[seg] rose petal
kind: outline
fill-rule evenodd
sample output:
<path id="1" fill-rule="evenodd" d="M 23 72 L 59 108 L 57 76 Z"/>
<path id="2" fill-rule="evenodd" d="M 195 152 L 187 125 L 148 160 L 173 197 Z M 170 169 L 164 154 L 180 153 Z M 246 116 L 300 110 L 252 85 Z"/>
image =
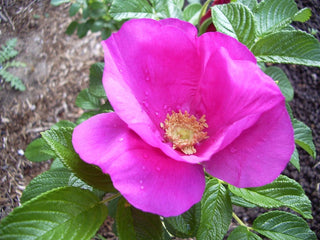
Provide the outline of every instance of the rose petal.
<path id="1" fill-rule="evenodd" d="M 142 20 L 132 20 L 123 25 L 121 29 L 118 33 L 114 34 L 107 40 L 103 42 L 105 53 L 105 59 L 106 65 L 103 77 L 103 83 L 109 100 L 120 118 L 145 141 L 152 146 L 162 149 L 169 156 L 178 160 L 183 161 L 181 157 L 181 153 L 173 150 L 168 144 L 163 144 L 163 137 L 164 133 L 159 124 L 165 120 L 167 113 L 171 113 L 171 111 L 188 110 L 191 102 L 197 88 L 201 73 L 201 68 L 198 62 L 198 55 L 195 43 L 196 31 L 195 27 L 188 23 L 177 20 L 169 19 L 162 21 L 156 21 L 148 19 Z"/>
<path id="2" fill-rule="evenodd" d="M 205 163 L 206 170 L 214 176 L 238 187 L 258 187 L 269 183 L 276 179 L 286 166 L 289 161 L 294 149 L 294 144 L 293 131 L 288 114 L 285 107 L 277 106 L 272 109 L 262 114 L 258 121 L 248 129 L 243 132 L 240 136 L 224 149 L 212 156 L 211 160 Z"/>
<path id="3" fill-rule="evenodd" d="M 198 147 L 198 152 L 197 156 L 202 159 L 209 159 L 215 153 L 227 146 L 245 130 L 255 123 L 259 119 L 260 115 L 277 105 L 281 108 L 285 108 L 284 98 L 279 88 L 271 78 L 262 72 L 256 64 L 250 60 L 234 60 L 235 56 L 230 56 L 229 52 L 223 47 L 215 51 L 208 60 L 207 66 L 214 66 L 212 67 L 207 67 L 203 75 L 200 83 L 198 96 L 193 104 L 195 112 L 206 113 L 207 122 L 209 127 L 208 132 L 209 138 Z"/>
<path id="4" fill-rule="evenodd" d="M 74 131 L 72 140 L 75 150 L 85 162 L 97 165 L 101 168 L 103 172 L 109 174 L 116 189 L 135 207 L 145 211 L 161 215 L 166 217 L 178 215 L 186 211 L 194 204 L 200 201 L 205 187 L 205 181 L 203 169 L 200 165 L 194 165 L 176 161 L 166 156 L 159 150 L 148 145 L 131 130 L 127 126 L 115 113 L 105 113 L 93 117 L 77 126 Z"/>

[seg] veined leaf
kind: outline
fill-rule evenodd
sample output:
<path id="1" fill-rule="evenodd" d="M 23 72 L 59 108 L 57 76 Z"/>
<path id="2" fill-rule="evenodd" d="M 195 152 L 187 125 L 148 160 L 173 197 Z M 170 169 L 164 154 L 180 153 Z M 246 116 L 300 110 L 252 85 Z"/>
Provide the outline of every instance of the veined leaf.
<path id="1" fill-rule="evenodd" d="M 83 109 L 88 110 L 92 110 L 99 109 L 100 105 L 100 99 L 90 94 L 88 89 L 83 89 L 78 95 L 75 102 L 77 106 Z"/>
<path id="2" fill-rule="evenodd" d="M 253 229 L 259 233 L 273 240 L 316 240 L 316 236 L 309 228 L 308 224 L 301 218 L 293 214 L 285 212 L 279 211 L 273 211 L 261 215 L 253 221 Z"/>
<path id="3" fill-rule="evenodd" d="M 102 79 L 104 67 L 104 63 L 103 62 L 99 62 L 94 64 L 90 66 L 89 85 L 89 92 L 93 95 L 100 98 L 105 98 L 106 96 L 103 85 L 102 84 Z"/>
<path id="4" fill-rule="evenodd" d="M 297 168 L 298 171 L 300 171 L 300 168 L 299 155 L 297 150 L 296 147 L 291 157 L 290 162 L 295 168 Z"/>
<path id="5" fill-rule="evenodd" d="M 184 19 L 184 20 L 189 22 L 194 25 L 198 24 L 202 7 L 202 5 L 198 3 L 194 3 L 189 5 L 184 9 L 183 13 Z"/>
<path id="6" fill-rule="evenodd" d="M 223 239 L 224 235 L 226 234 L 232 219 L 232 207 L 230 197 L 226 188 L 216 179 L 209 179 L 207 183 L 205 191 L 201 201 L 201 216 L 200 225 L 197 234 L 197 239 L 217 239 L 215 240 Z"/>
<path id="7" fill-rule="evenodd" d="M 262 240 L 259 236 L 252 232 L 247 229 L 247 228 L 243 226 L 239 226 L 232 231 L 227 239 L 228 240 Z"/>
<path id="8" fill-rule="evenodd" d="M 298 12 L 295 14 L 293 19 L 294 21 L 305 22 L 309 20 L 312 15 L 312 13 L 310 9 L 308 8 L 304 8 L 302 9 Z"/>
<path id="9" fill-rule="evenodd" d="M 66 120 L 62 120 L 54 124 L 51 128 L 52 129 L 67 128 L 69 127 L 72 128 L 76 127 L 76 124 L 72 122 Z"/>
<path id="10" fill-rule="evenodd" d="M 144 240 L 148 239 L 157 240 L 162 240 L 163 236 L 162 225 L 159 216 L 144 212 L 134 208 L 122 197 L 118 202 L 116 217 L 117 232 L 120 240 L 128 240 L 126 239 L 135 240 Z"/>
<path id="11" fill-rule="evenodd" d="M 297 120 L 298 119 L 294 119 L 292 123 L 293 123 L 295 142 L 295 143 L 301 147 L 306 151 L 315 159 L 316 157 L 316 152 L 315 147 L 313 141 L 312 132 L 310 128 L 302 122 Z"/>
<path id="12" fill-rule="evenodd" d="M 257 205 L 258 206 L 268 208 L 280 207 L 285 206 L 290 208 L 302 215 L 303 217 L 311 219 L 312 218 L 311 211 L 311 202 L 305 194 L 300 184 L 295 181 L 294 180 L 282 175 L 280 175 L 275 181 L 271 183 L 261 187 L 251 188 L 237 188 L 233 186 L 229 185 L 229 188 L 232 193 L 243 198 L 248 201 Z"/>
<path id="13" fill-rule="evenodd" d="M 276 81 L 283 95 L 285 96 L 287 102 L 292 100 L 294 95 L 294 91 L 292 86 L 288 78 L 282 69 L 278 67 L 272 66 L 273 67 L 268 67 L 263 71 L 268 75 L 275 81 Z"/>
<path id="14" fill-rule="evenodd" d="M 49 191 L 53 189 L 62 187 L 71 186 L 89 190 L 93 191 L 94 189 L 78 178 L 67 168 L 56 168 L 51 170 L 50 170 L 43 173 L 34 178 L 25 189 L 21 198 L 21 202 L 22 204 L 39 195 L 45 192 Z M 99 192 L 95 191 L 94 193 L 99 197 L 103 196 L 103 192 Z"/>
<path id="15" fill-rule="evenodd" d="M 0 225 L 0 239 L 7 240 L 47 240 L 66 239 L 89 240 L 96 232 L 107 216 L 107 208 L 91 191 L 73 187 L 60 188 L 47 192 L 17 208 L 4 219 L 2 221 Z"/>
<path id="16" fill-rule="evenodd" d="M 171 234 L 177 237 L 184 238 L 192 237 L 196 236 L 197 231 L 199 227 L 201 214 L 201 203 L 198 203 L 193 206 L 186 212 L 178 216 L 174 217 L 164 218 L 164 222 L 167 229 Z"/>
<path id="17" fill-rule="evenodd" d="M 254 13 L 256 11 L 257 5 L 258 5 L 257 0 L 238 0 L 235 2 L 240 3 L 246 6 Z"/>
<path id="18" fill-rule="evenodd" d="M 320 67 L 320 44 L 316 38 L 311 35 L 301 31 L 281 31 L 279 32 L 272 33 L 260 39 L 252 46 L 251 50 L 256 57 L 258 61 L 264 62 L 277 63 L 281 63 L 298 64 L 303 65 Z"/>
<path id="19" fill-rule="evenodd" d="M 102 190 L 106 192 L 114 192 L 115 190 L 113 187 L 112 181 L 108 175 L 102 173 L 102 171 L 97 167 L 93 165 L 88 164 L 82 161 L 76 153 L 73 148 L 72 141 L 72 136 L 73 128 L 62 128 L 58 129 L 52 129 L 42 133 L 42 136 L 47 143 L 55 153 L 58 158 L 72 171 L 76 174 L 75 175 L 88 184 L 93 187 Z"/>
<path id="20" fill-rule="evenodd" d="M 230 192 L 230 194 L 231 200 L 233 205 L 235 205 L 248 208 L 253 208 L 258 206 L 246 200 L 241 197 L 235 195 Z"/>
<path id="21" fill-rule="evenodd" d="M 231 3 L 225 4 L 217 5 L 211 8 L 212 20 L 215 26 L 218 31 L 226 34 L 237 39 L 244 44 L 249 47 L 253 44 L 256 35 L 255 32 L 255 24 L 252 12 L 245 5 L 237 3 Z"/>
<path id="22" fill-rule="evenodd" d="M 45 161 L 51 159 L 55 157 L 55 154 L 43 138 L 38 138 L 31 142 L 27 147 L 25 151 L 25 155 L 27 159 L 34 162 L 38 162 Z"/>
<path id="23" fill-rule="evenodd" d="M 296 3 L 292 0 L 264 0 L 260 2 L 254 16 L 256 20 L 257 34 L 258 36 L 262 36 L 272 32 L 280 30 L 289 25 L 294 17 L 298 10 Z"/>
<path id="24" fill-rule="evenodd" d="M 128 1 L 118 0 L 114 0 L 110 9 L 110 15 L 114 17 L 115 20 L 120 20 L 136 18 L 150 18 L 154 19 L 169 18 L 169 17 L 182 19 L 183 15 L 181 9 L 177 6 L 173 0 L 149 0 L 151 1 L 143 0 L 136 0 Z"/>
<path id="25" fill-rule="evenodd" d="M 118 202 L 118 204 L 116 214 L 116 224 L 119 240 L 127 240 L 125 239 L 137 240 L 135 233 L 133 224 L 133 220 L 130 206 L 124 198 L 120 198 Z"/>

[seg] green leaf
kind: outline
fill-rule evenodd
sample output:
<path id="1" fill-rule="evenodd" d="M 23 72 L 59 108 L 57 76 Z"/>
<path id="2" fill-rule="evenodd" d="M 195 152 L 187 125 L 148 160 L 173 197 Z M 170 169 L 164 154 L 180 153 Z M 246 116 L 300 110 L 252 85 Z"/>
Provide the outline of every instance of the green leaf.
<path id="1" fill-rule="evenodd" d="M 164 222 L 167 230 L 174 236 L 182 238 L 195 237 L 198 229 L 199 228 L 201 213 L 201 203 L 198 203 L 193 206 L 186 212 L 178 216 L 174 217 L 164 218 Z"/>
<path id="2" fill-rule="evenodd" d="M 22 81 L 17 77 L 9 72 L 5 71 L 5 68 L 1 69 L 0 70 L 0 75 L 6 82 L 10 83 L 11 87 L 17 90 L 21 91 L 25 91 L 26 88 Z"/>
<path id="3" fill-rule="evenodd" d="M 156 215 L 138 210 L 138 209 L 131 207 L 132 214 L 134 227 L 135 229 L 137 240 L 144 240 L 148 239 L 157 240 L 162 240 L 163 238 L 163 233 L 162 224 L 158 215 Z"/>
<path id="4" fill-rule="evenodd" d="M 215 26 L 218 31 L 226 34 L 237 39 L 244 44 L 249 47 L 252 45 L 255 39 L 255 24 L 253 15 L 251 11 L 245 5 L 237 3 L 232 3 L 226 4 L 217 5 L 211 8 L 212 20 Z"/>
<path id="5" fill-rule="evenodd" d="M 163 240 L 163 233 L 161 221 L 159 216 L 144 212 L 134 208 L 122 197 L 118 202 L 116 217 L 117 232 L 118 234 L 119 240 L 128 240 L 126 239 L 135 240 L 144 240 L 148 239 L 157 240 Z"/>
<path id="6" fill-rule="evenodd" d="M 291 101 L 293 98 L 294 94 L 294 90 L 288 78 L 282 69 L 278 67 L 272 66 L 273 67 L 268 67 L 264 72 L 268 75 L 275 81 L 276 81 L 283 95 L 285 96 L 286 100 L 287 101 Z"/>
<path id="7" fill-rule="evenodd" d="M 93 95 L 100 98 L 105 98 L 106 96 L 103 85 L 102 84 L 102 79 L 104 68 L 104 64 L 103 62 L 99 62 L 94 64 L 90 66 L 89 85 L 89 93 Z"/>
<path id="8" fill-rule="evenodd" d="M 137 240 L 136 235 L 135 237 L 135 232 L 133 224 L 133 218 L 131 212 L 131 208 L 130 206 L 124 198 L 120 198 L 118 202 L 117 210 L 116 215 L 116 224 L 119 240 L 124 240 L 128 239 L 133 240 Z"/>
<path id="9" fill-rule="evenodd" d="M 75 2 L 70 6 L 69 11 L 69 15 L 70 17 L 75 16 L 80 9 L 81 5 L 79 4 L 81 3 Z"/>
<path id="10" fill-rule="evenodd" d="M 300 184 L 295 181 L 294 180 L 282 175 L 280 175 L 275 181 L 271 183 L 261 187 L 251 188 L 237 188 L 233 186 L 229 185 L 229 190 L 235 195 L 239 196 L 252 203 L 258 206 L 266 208 L 283 207 L 288 207 L 292 209 L 302 215 L 303 217 L 311 219 L 312 218 L 311 211 L 311 202 L 305 194 Z"/>
<path id="11" fill-rule="evenodd" d="M 253 12 L 255 12 L 258 5 L 257 0 L 238 0 L 235 2 L 240 3 L 246 6 Z"/>
<path id="12" fill-rule="evenodd" d="M 5 68 L 16 67 L 26 67 L 27 65 L 25 63 L 13 60 L 9 61 L 11 62 L 6 62 L 3 67 Z"/>
<path id="13" fill-rule="evenodd" d="M 287 26 L 291 23 L 294 16 L 298 11 L 296 3 L 292 0 L 264 0 L 259 3 L 257 10 L 255 14 L 257 35 L 260 36 L 266 35 L 266 34 L 280 30 Z"/>
<path id="14" fill-rule="evenodd" d="M 75 104 L 79 107 L 86 110 L 92 110 L 99 109 L 100 105 L 100 99 L 90 94 L 88 89 L 83 89 L 78 95 L 76 99 Z"/>
<path id="15" fill-rule="evenodd" d="M 169 18 L 177 18 L 182 19 L 182 11 L 177 6 L 173 0 L 149 0 L 151 1 L 143 0 L 136 0 L 128 1 L 118 0 L 114 0 L 110 9 L 110 15 L 116 20 L 122 20 L 136 18 L 150 18 L 154 19 Z"/>
<path id="16" fill-rule="evenodd" d="M 79 23 L 77 29 L 77 35 L 79 38 L 83 38 L 88 32 L 89 31 L 94 20 L 93 19 L 89 19 L 88 21 L 83 23 Z"/>
<path id="17" fill-rule="evenodd" d="M 241 197 L 235 195 L 231 193 L 230 194 L 231 200 L 233 205 L 241 206 L 242 207 L 251 208 L 258 207 L 254 204 L 253 204 L 250 202 L 246 200 Z"/>
<path id="18" fill-rule="evenodd" d="M 128 1 L 118 0 L 114 0 L 112 3 L 110 10 L 110 14 L 115 20 L 119 20 L 137 18 L 151 18 L 155 19 L 157 14 L 153 13 L 153 9 L 147 0 L 134 0 Z"/>
<path id="19" fill-rule="evenodd" d="M 49 191 L 53 189 L 67 186 L 71 186 L 89 190 L 93 191 L 94 189 L 75 176 L 69 169 L 65 168 L 56 168 L 49 171 L 43 173 L 34 178 L 25 189 L 21 198 L 21 203 L 23 204 L 33 198 L 45 192 Z M 99 197 L 104 193 L 99 193 L 95 191 L 96 195 Z"/>
<path id="20" fill-rule="evenodd" d="M 13 38 L 6 41 L 5 45 L 1 45 L 0 58 L 0 64 L 2 64 L 6 61 L 10 60 L 10 59 L 15 57 L 18 53 L 19 52 L 14 49 L 15 47 L 17 42 L 17 38 Z"/>
<path id="21" fill-rule="evenodd" d="M 247 229 L 247 228 L 243 226 L 239 226 L 232 231 L 227 239 L 228 240 L 262 240 L 259 236 L 252 232 Z"/>
<path id="22" fill-rule="evenodd" d="M 191 4 L 186 7 L 183 12 L 184 20 L 189 22 L 190 23 L 194 25 L 198 24 L 202 7 L 202 5 L 198 3 L 193 3 L 195 4 Z"/>
<path id="23" fill-rule="evenodd" d="M 63 163 L 57 158 L 55 158 L 52 163 L 50 167 L 50 170 L 58 168 L 65 168 L 67 169 Z"/>
<path id="24" fill-rule="evenodd" d="M 74 33 L 78 26 L 78 22 L 76 21 L 72 21 L 69 25 L 66 30 L 66 34 L 68 35 L 72 35 Z"/>
<path id="25" fill-rule="evenodd" d="M 279 211 L 274 211 L 263 214 L 254 220 L 252 228 L 259 233 L 273 240 L 316 240 L 316 236 L 309 228 L 308 224 L 301 218 L 293 214 L 285 212 Z"/>
<path id="26" fill-rule="evenodd" d="M 294 15 L 293 19 L 294 21 L 305 22 L 309 20 L 312 15 L 312 13 L 310 9 L 308 8 L 304 8 L 302 9 Z"/>
<path id="27" fill-rule="evenodd" d="M 38 162 L 45 161 L 51 159 L 55 157 L 55 154 L 51 149 L 44 139 L 40 138 L 38 138 L 31 142 L 27 147 L 25 151 L 25 157 L 29 160 L 34 162 Z"/>
<path id="28" fill-rule="evenodd" d="M 88 6 L 88 13 L 90 18 L 92 18 L 96 19 L 100 17 L 104 17 L 106 14 L 108 10 L 107 8 L 107 4 L 103 2 L 95 1 L 91 1 L 89 5 Z"/>
<path id="29" fill-rule="evenodd" d="M 185 1 L 183 0 L 172 0 L 175 5 L 180 9 L 182 9 L 184 7 Z"/>
<path id="30" fill-rule="evenodd" d="M 88 240 L 92 238 L 107 216 L 107 208 L 91 191 L 73 187 L 64 187 L 47 192 L 27 202 L 23 205 L 17 208 L 4 219 L 2 221 L 0 227 L 0 239 L 20 240 L 44 240 L 67 239 Z"/>
<path id="31" fill-rule="evenodd" d="M 297 150 L 296 147 L 291 157 L 290 162 L 295 168 L 297 168 L 298 171 L 300 171 L 299 155 Z"/>
<path id="32" fill-rule="evenodd" d="M 306 151 L 315 159 L 316 157 L 316 150 L 313 141 L 312 132 L 310 128 L 305 124 L 303 122 L 296 120 L 298 119 L 293 119 L 293 122 L 292 120 L 294 131 L 295 143 L 305 150 Z"/>
<path id="33" fill-rule="evenodd" d="M 78 177 L 89 185 L 93 187 L 101 190 L 107 192 L 115 192 L 112 182 L 109 176 L 105 174 L 97 167 L 86 163 L 81 160 L 78 155 L 74 150 L 72 144 L 72 136 L 73 128 L 61 128 L 59 129 L 52 129 L 42 133 L 43 138 L 55 153 L 58 158 Z"/>
<path id="34" fill-rule="evenodd" d="M 71 1 L 69 0 L 51 0 L 50 4 L 54 6 L 58 6 L 64 3 L 67 3 Z"/>
<path id="35" fill-rule="evenodd" d="M 93 111 L 84 112 L 79 118 L 78 118 L 76 122 L 78 125 L 86 120 L 87 120 L 92 117 L 100 113 L 99 111 L 95 110 Z"/>
<path id="36" fill-rule="evenodd" d="M 157 17 L 162 19 L 165 18 L 174 18 L 183 19 L 183 14 L 180 8 L 176 5 L 175 1 L 178 1 L 176 0 L 150 0 L 151 3 L 157 15 Z"/>
<path id="37" fill-rule="evenodd" d="M 76 127 L 76 124 L 72 122 L 66 120 L 62 120 L 58 122 L 51 127 L 51 129 L 67 128 L 72 128 Z"/>
<path id="38" fill-rule="evenodd" d="M 313 36 L 304 32 L 300 31 L 282 31 L 278 32 L 272 33 L 260 39 L 252 46 L 251 50 L 256 57 L 258 61 L 264 62 L 277 63 L 281 63 L 298 64 L 303 65 L 320 67 L 320 44 L 317 39 Z"/>
<path id="39" fill-rule="evenodd" d="M 197 234 L 197 239 L 215 239 L 217 240 L 222 239 L 227 232 L 232 218 L 232 207 L 230 197 L 225 187 L 216 179 L 209 179 L 207 183 L 205 191 L 201 201 L 201 216 L 200 225 Z"/>

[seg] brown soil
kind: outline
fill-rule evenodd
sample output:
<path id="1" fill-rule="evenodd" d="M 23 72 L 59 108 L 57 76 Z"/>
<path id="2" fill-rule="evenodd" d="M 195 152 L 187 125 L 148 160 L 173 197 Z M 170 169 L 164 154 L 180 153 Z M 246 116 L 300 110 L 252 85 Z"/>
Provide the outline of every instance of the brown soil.
<path id="1" fill-rule="evenodd" d="M 0 27 L 0 45 L 10 38 L 17 37 L 18 41 L 17 49 L 21 52 L 16 59 L 27 64 L 27 68 L 15 69 L 14 74 L 20 77 L 26 85 L 26 92 L 20 92 L 13 90 L 8 83 L 1 82 L 0 99 L 1 118 L 0 123 L 1 134 L 0 143 L 0 204 L 1 208 L 0 219 L 6 216 L 15 207 L 19 205 L 19 200 L 25 187 L 32 178 L 48 168 L 50 162 L 40 163 L 32 163 L 24 158 L 23 151 L 31 141 L 40 136 L 40 132 L 44 131 L 60 120 L 68 120 L 73 121 L 83 113 L 74 103 L 77 95 L 80 91 L 88 86 L 89 66 L 95 62 L 102 61 L 103 57 L 99 35 L 91 34 L 82 39 L 75 36 L 67 36 L 64 32 L 71 20 L 68 14 L 68 5 L 57 7 L 50 6 L 50 0 L 0 0 L 0 20 L 2 15 L 8 21 L 1 20 Z M 291 104 L 295 116 L 312 128 L 318 154 L 320 150 L 320 97 L 320 69 L 300 66 L 281 66 L 289 75 L 295 90 L 295 98 Z M 301 159 L 301 172 L 296 170 L 289 166 L 285 174 L 297 180 L 304 188 L 313 205 L 313 213 L 314 219 L 308 222 L 320 239 L 319 178 L 320 169 L 318 156 L 316 161 L 300 149 Z M 308 1 L 298 0 L 300 7 L 310 7 L 313 11 L 313 16 L 307 24 L 297 24 L 299 28 L 306 30 L 310 28 L 319 30 L 320 18 L 320 0 L 312 0 Z M 249 211 L 240 210 L 238 214 L 250 224 L 260 210 L 254 209 Z M 110 229 L 109 220 L 101 234 L 109 239 L 115 238 Z M 320 39 L 319 32 L 316 36 Z"/>

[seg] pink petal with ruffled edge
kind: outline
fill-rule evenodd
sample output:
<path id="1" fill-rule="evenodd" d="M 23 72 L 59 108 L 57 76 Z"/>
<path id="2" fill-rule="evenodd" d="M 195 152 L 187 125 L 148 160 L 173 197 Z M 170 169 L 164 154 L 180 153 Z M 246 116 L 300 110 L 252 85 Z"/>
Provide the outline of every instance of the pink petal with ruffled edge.
<path id="1" fill-rule="evenodd" d="M 196 35 L 196 30 L 191 24 L 174 19 L 168 19 L 161 21 L 157 21 L 149 19 L 142 20 L 132 20 L 124 24 L 119 32 L 113 35 L 107 40 L 103 42 L 106 64 L 104 73 L 103 82 L 108 98 L 120 118 L 145 141 L 153 147 L 161 148 L 167 155 L 177 160 L 183 161 L 183 154 L 178 151 L 174 151 L 170 145 L 163 143 L 163 137 L 164 133 L 159 124 L 165 120 L 167 113 L 171 113 L 171 111 L 188 110 L 191 101 L 197 86 L 201 73 L 201 67 L 198 63 L 198 53 L 195 45 Z M 198 163 L 198 159 L 188 161 Z"/>
<path id="2" fill-rule="evenodd" d="M 145 19 L 143 20 L 132 20 L 126 23 L 118 33 L 114 34 L 107 41 L 103 42 L 106 64 L 103 82 L 110 101 L 123 121 L 150 145 L 161 149 L 166 155 L 177 160 L 195 163 L 209 160 L 212 155 L 226 146 L 244 130 L 254 123 L 262 112 L 269 109 L 282 100 L 282 96 L 276 84 L 257 67 L 255 58 L 249 50 L 235 39 L 220 33 L 207 33 L 197 38 L 195 26 L 175 19 L 169 19 L 158 21 Z M 171 111 L 187 111 L 199 117 L 206 114 L 209 125 L 209 139 L 196 148 L 200 149 L 197 154 L 188 156 L 172 149 L 169 144 L 163 142 L 163 132 L 159 125 Z"/>
<path id="3" fill-rule="evenodd" d="M 109 174 L 116 189 L 135 207 L 145 211 L 161 215 L 166 217 L 179 215 L 187 210 L 194 204 L 200 201 L 205 187 L 205 181 L 203 169 L 200 165 L 195 165 L 177 161 L 171 159 L 162 153 L 159 149 L 151 147 L 147 144 L 137 135 L 131 130 L 127 126 L 115 113 L 107 113 L 95 116 L 77 126 L 74 131 L 72 140 L 74 148 L 79 155 L 85 162 L 97 165 L 101 168 L 103 172 Z"/>
<path id="4" fill-rule="evenodd" d="M 262 114 L 257 122 L 249 128 L 241 133 L 242 134 L 223 150 L 215 154 L 210 161 L 205 163 L 206 170 L 214 176 L 238 187 L 255 187 L 262 186 L 271 182 L 276 179 L 286 166 L 294 150 L 294 142 L 292 126 L 286 109 L 276 106 L 276 107 Z"/>
<path id="5" fill-rule="evenodd" d="M 194 111 L 205 112 L 208 125 L 208 140 L 198 147 L 198 156 L 208 160 L 215 153 L 221 150 L 229 144 L 241 134 L 246 129 L 255 123 L 259 118 L 261 114 L 277 106 L 281 109 L 285 109 L 284 98 L 279 88 L 274 81 L 260 70 L 256 64 L 250 61 L 233 60 L 225 48 L 219 48 L 208 60 L 207 65 L 212 66 L 219 62 L 219 69 L 207 67 L 199 85 L 198 94 L 193 103 L 195 107 Z M 288 125 L 291 125 L 289 120 Z M 270 152 L 270 149 L 265 150 Z"/>

